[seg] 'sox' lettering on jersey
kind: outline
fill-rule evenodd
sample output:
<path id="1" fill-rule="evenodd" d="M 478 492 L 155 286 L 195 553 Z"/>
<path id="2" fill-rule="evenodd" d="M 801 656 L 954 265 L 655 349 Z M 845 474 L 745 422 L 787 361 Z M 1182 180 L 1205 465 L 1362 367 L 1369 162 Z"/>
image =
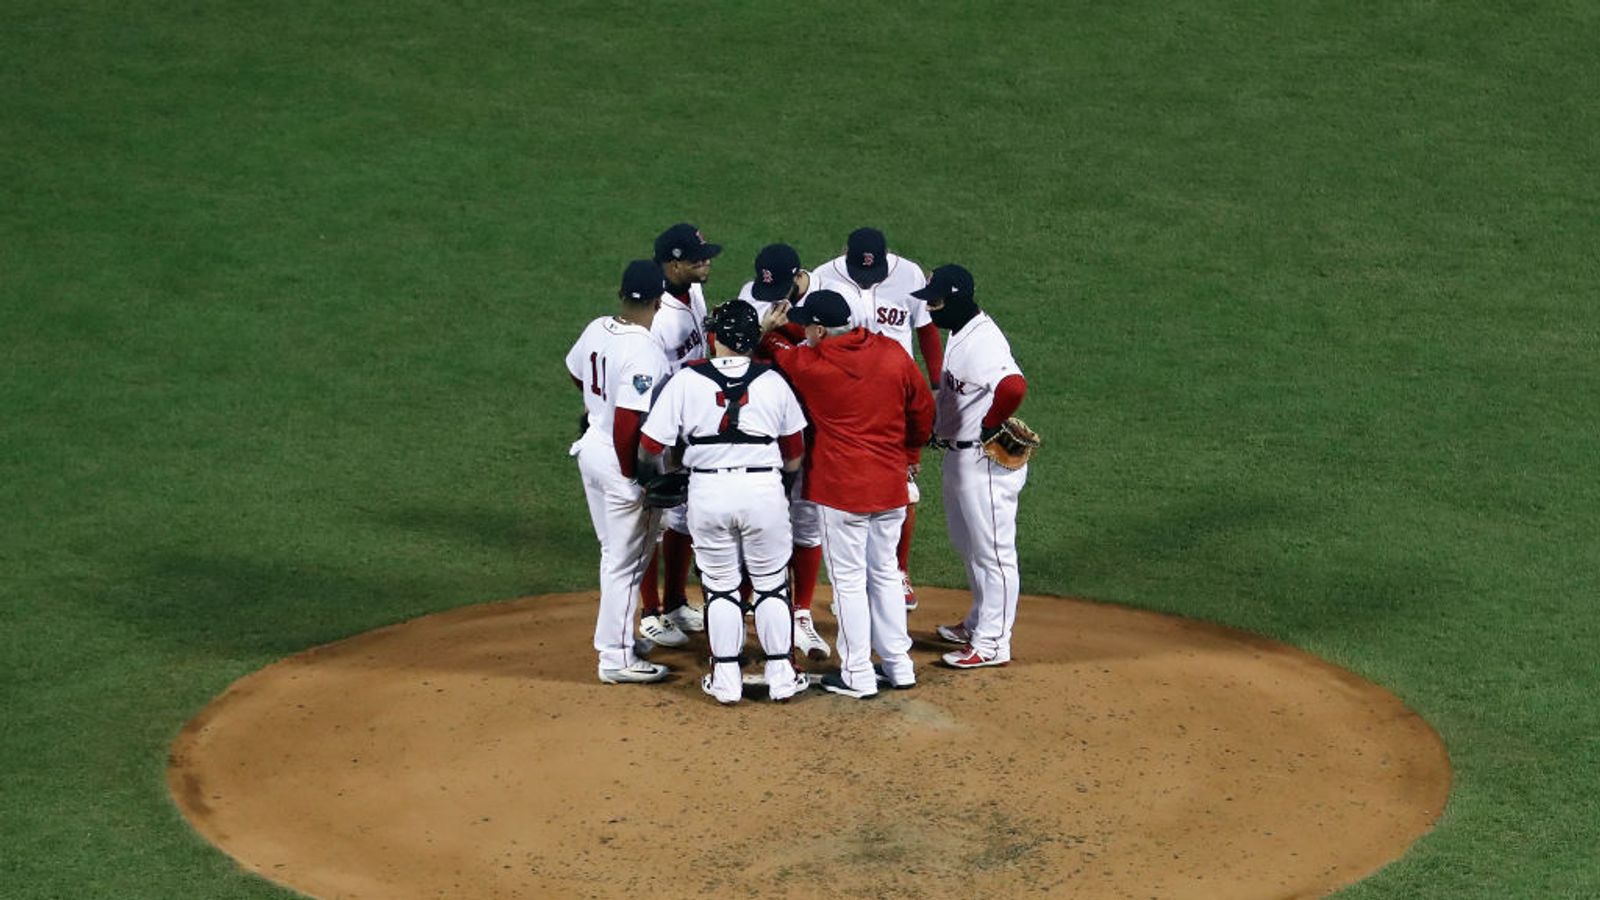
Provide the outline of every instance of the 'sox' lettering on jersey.
<path id="1" fill-rule="evenodd" d="M 881 306 L 876 308 L 877 324 L 899 327 L 906 323 L 909 314 L 904 310 L 890 307 Z"/>
<path id="2" fill-rule="evenodd" d="M 958 379 L 951 375 L 950 371 L 947 368 L 943 373 L 943 381 L 946 387 L 952 389 L 959 394 L 965 394 L 966 383 Z"/>

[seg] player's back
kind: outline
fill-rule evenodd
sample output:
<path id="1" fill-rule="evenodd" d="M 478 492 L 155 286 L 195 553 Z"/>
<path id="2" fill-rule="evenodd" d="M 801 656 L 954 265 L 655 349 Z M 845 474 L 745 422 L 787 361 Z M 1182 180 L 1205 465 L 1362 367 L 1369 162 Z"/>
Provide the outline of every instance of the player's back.
<path id="1" fill-rule="evenodd" d="M 628 409 L 648 410 L 650 393 L 667 372 L 667 361 L 657 341 L 646 327 L 624 321 L 614 316 L 605 316 L 592 320 L 568 353 L 566 363 L 569 373 L 581 382 L 589 426 L 583 439 L 610 442 L 614 420 L 614 412 L 619 403 Z"/>
<path id="2" fill-rule="evenodd" d="M 916 406 L 923 430 L 932 424 L 933 398 L 909 357 L 899 354 L 890 338 L 859 330 L 825 340 L 817 347 L 798 347 L 781 360 L 815 428 L 815 441 L 807 472 L 807 499 L 850 511 L 873 512 L 907 504 L 905 477 L 908 447 L 926 440 L 927 433 L 908 434 L 911 407 Z"/>
<path id="3" fill-rule="evenodd" d="M 698 362 L 674 374 L 652 408 L 644 432 L 664 444 L 679 443 L 686 446 L 682 461 L 688 468 L 769 467 L 775 470 L 783 464 L 777 438 L 801 431 L 806 423 L 795 394 L 785 379 L 769 366 L 752 363 L 748 358 L 734 356 Z"/>

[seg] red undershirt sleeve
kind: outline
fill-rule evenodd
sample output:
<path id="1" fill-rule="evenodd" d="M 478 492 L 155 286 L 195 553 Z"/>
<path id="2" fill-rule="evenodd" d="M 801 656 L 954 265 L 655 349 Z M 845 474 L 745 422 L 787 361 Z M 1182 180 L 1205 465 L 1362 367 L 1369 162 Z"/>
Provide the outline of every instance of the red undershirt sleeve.
<path id="1" fill-rule="evenodd" d="M 937 325 L 930 323 L 916 329 L 918 343 L 931 384 L 938 387 L 942 374 L 942 366 L 943 350 Z"/>
<path id="2" fill-rule="evenodd" d="M 666 448 L 665 445 L 646 435 L 641 434 L 640 443 L 641 447 L 649 454 L 654 455 L 658 455 L 664 452 Z"/>
<path id="3" fill-rule="evenodd" d="M 781 455 L 786 462 L 801 457 L 804 452 L 804 439 L 803 432 L 796 432 L 791 434 L 780 436 L 778 442 Z"/>
<path id="4" fill-rule="evenodd" d="M 1021 375 L 1013 374 L 1005 377 L 996 385 L 990 407 L 982 421 L 983 427 L 990 428 L 999 426 L 1015 413 L 1023 400 L 1026 390 L 1026 381 Z"/>
<path id="5" fill-rule="evenodd" d="M 614 447 L 622 474 L 626 477 L 632 478 L 636 472 L 635 465 L 638 448 L 640 442 L 643 414 L 638 411 L 617 407 L 614 412 L 613 441 Z"/>

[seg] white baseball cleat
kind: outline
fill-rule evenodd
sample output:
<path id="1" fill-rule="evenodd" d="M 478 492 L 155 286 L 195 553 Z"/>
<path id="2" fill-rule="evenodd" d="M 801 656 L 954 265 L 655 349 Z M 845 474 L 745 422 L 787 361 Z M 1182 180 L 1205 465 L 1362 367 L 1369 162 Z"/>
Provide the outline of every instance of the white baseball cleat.
<path id="1" fill-rule="evenodd" d="M 665 619 L 683 633 L 696 632 L 705 632 L 705 622 L 704 615 L 702 610 L 686 603 L 681 606 L 669 611 L 664 614 Z"/>
<path id="2" fill-rule="evenodd" d="M 687 646 L 689 642 L 688 636 L 672 621 L 666 615 L 651 615 L 641 617 L 639 629 L 641 634 L 657 645 L 675 648 Z"/>
<path id="3" fill-rule="evenodd" d="M 980 653 L 975 647 L 969 645 L 959 650 L 944 654 L 942 658 L 945 664 L 953 668 L 962 669 L 996 666 L 1006 666 L 1010 660 L 1008 656 L 986 656 Z"/>
<path id="4" fill-rule="evenodd" d="M 804 673 L 794 672 L 792 680 L 786 685 L 768 684 L 768 691 L 769 697 L 773 702 L 784 703 L 794 696 L 808 689 L 810 685 L 810 681 Z"/>
<path id="5" fill-rule="evenodd" d="M 599 680 L 604 683 L 612 684 L 654 683 L 663 680 L 669 675 L 670 671 L 666 666 L 652 663 L 641 659 L 624 668 L 616 669 L 599 669 Z"/>
<path id="6" fill-rule="evenodd" d="M 713 688 L 713 675 L 707 674 L 701 678 L 701 688 L 702 692 L 714 698 L 722 705 L 732 705 L 738 703 L 741 698 L 742 694 L 730 696 L 719 695 Z"/>
<path id="7" fill-rule="evenodd" d="M 831 651 L 829 645 L 817 632 L 809 610 L 797 610 L 794 614 L 794 637 L 796 647 L 812 660 L 823 660 L 829 657 Z"/>
<path id="8" fill-rule="evenodd" d="M 940 639 L 948 642 L 965 646 L 971 643 L 971 635 L 963 622 L 952 626 L 940 625 L 936 627 L 936 634 Z"/>

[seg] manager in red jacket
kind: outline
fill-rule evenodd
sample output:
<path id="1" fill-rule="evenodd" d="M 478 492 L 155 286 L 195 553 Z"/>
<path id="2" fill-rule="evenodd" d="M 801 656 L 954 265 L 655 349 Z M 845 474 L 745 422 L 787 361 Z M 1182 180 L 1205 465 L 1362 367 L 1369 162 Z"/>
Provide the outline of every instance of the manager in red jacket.
<path id="1" fill-rule="evenodd" d="M 820 685 L 830 692 L 863 699 L 877 694 L 879 678 L 872 665 L 872 652 L 879 654 L 882 679 L 897 689 L 914 687 L 915 676 L 896 549 L 908 499 L 905 472 L 920 461 L 920 451 L 931 435 L 935 406 L 932 392 L 911 358 L 894 340 L 850 325 L 851 309 L 844 297 L 830 289 L 810 292 L 798 306 L 775 305 L 762 324 L 768 329 L 764 348 L 795 388 L 815 429 L 814 440 L 806 465 L 803 496 L 819 506 L 824 558 L 834 590 L 841 670 L 823 677 Z M 804 329 L 804 344 L 793 343 L 797 336 L 776 331 L 786 312 L 788 322 Z"/>

